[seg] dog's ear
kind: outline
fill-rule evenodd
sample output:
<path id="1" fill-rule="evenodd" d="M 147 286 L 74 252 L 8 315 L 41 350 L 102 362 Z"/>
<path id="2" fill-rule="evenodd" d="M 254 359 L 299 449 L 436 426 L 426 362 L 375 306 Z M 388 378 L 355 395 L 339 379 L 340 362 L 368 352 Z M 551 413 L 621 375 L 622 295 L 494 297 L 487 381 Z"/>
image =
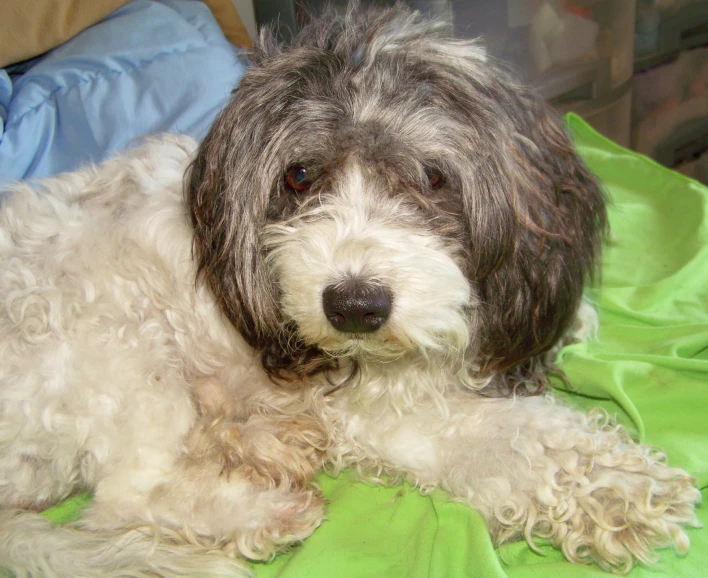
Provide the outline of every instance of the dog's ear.
<path id="1" fill-rule="evenodd" d="M 507 111 L 514 129 L 505 138 L 508 168 L 498 184 L 506 188 L 514 215 L 513 232 L 501 249 L 505 257 L 490 269 L 479 269 L 477 282 L 481 304 L 482 370 L 497 377 L 496 385 L 510 393 L 515 388 L 540 390 L 547 380 L 545 370 L 553 365 L 547 354 L 561 340 L 573 321 L 586 283 L 591 281 L 597 267 L 602 240 L 607 230 L 605 198 L 598 182 L 579 156 L 561 120 L 549 105 L 531 93 L 514 86 Z"/>
<path id="2" fill-rule="evenodd" d="M 266 253 L 260 241 L 270 215 L 272 197 L 277 197 L 282 186 L 284 166 L 276 151 L 288 126 L 285 117 L 296 72 L 283 71 L 277 59 L 282 50 L 271 35 L 265 33 L 256 49 L 248 73 L 234 91 L 232 99 L 209 130 L 185 176 L 185 199 L 194 234 L 193 252 L 198 277 L 205 281 L 223 312 L 248 343 L 260 353 L 263 367 L 272 378 L 280 382 L 297 380 L 301 377 L 330 368 L 334 363 L 315 348 L 309 348 L 299 341 L 295 330 L 283 321 L 279 307 L 278 284 L 271 276 L 266 263 Z"/>
<path id="3" fill-rule="evenodd" d="M 231 102 L 221 113 L 202 142 L 185 178 L 185 199 L 194 232 L 193 251 L 199 274 L 207 283 L 223 311 L 251 346 L 257 347 L 269 336 L 276 332 L 279 324 L 274 286 L 270 279 L 259 244 L 259 237 L 265 224 L 269 197 L 273 183 L 277 182 L 276 167 L 270 167 L 259 158 L 264 146 L 264 108 L 256 96 L 258 88 L 253 86 L 258 74 L 251 74 L 235 90 Z"/>
<path id="4" fill-rule="evenodd" d="M 464 168 L 460 180 L 465 220 L 468 234 L 469 276 L 479 295 L 480 306 L 476 309 L 478 360 L 484 374 L 496 378 L 491 382 L 505 392 L 544 385 L 547 353 L 558 343 L 571 324 L 583 293 L 583 285 L 592 278 L 607 225 L 604 195 L 598 183 L 578 155 L 561 120 L 547 103 L 506 74 L 497 63 L 489 61 L 477 43 L 444 39 L 427 46 L 421 61 L 429 65 L 424 75 L 435 87 L 444 108 L 448 110 L 459 127 L 457 165 Z"/>

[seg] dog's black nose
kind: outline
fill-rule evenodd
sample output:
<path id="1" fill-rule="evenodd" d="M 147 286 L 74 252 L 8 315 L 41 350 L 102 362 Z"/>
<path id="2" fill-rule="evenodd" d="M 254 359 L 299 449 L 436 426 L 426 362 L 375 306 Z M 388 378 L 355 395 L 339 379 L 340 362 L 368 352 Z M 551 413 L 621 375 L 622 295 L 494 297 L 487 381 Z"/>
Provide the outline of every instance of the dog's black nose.
<path id="1" fill-rule="evenodd" d="M 332 326 L 339 331 L 350 333 L 365 333 L 375 331 L 385 323 L 391 313 L 392 299 L 390 291 L 383 286 L 366 284 L 356 281 L 327 286 L 323 292 L 323 309 L 326 316 Z"/>

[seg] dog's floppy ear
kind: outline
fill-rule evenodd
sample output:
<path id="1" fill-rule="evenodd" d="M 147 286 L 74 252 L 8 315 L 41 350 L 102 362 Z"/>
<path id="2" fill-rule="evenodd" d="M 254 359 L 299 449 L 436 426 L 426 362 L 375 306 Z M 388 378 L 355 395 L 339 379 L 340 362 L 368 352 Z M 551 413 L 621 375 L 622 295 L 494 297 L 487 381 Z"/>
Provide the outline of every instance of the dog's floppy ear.
<path id="1" fill-rule="evenodd" d="M 482 367 L 490 375 L 502 376 L 496 385 L 509 393 L 515 388 L 541 390 L 546 383 L 545 370 L 553 365 L 547 354 L 563 337 L 573 321 L 582 296 L 584 285 L 592 280 L 598 262 L 601 244 L 607 229 L 605 198 L 598 182 L 579 156 L 561 120 L 548 104 L 529 92 L 513 86 L 508 110 L 514 129 L 506 141 L 510 169 L 500 184 L 508 187 L 515 216 L 514 233 L 507 241 L 505 251 L 507 257 L 477 279 L 481 301 Z"/>
<path id="2" fill-rule="evenodd" d="M 478 361 L 482 370 L 504 394 L 525 389 L 540 390 L 545 383 L 546 355 L 568 330 L 581 298 L 584 284 L 592 278 L 607 225 L 604 195 L 597 181 L 579 157 L 561 121 L 548 104 L 507 75 L 498 64 L 489 61 L 476 42 L 442 39 L 427 43 L 421 62 L 444 107 L 460 126 L 457 165 L 463 167 L 460 182 L 468 238 L 469 276 L 478 292 L 480 305 L 476 310 Z"/>
<path id="3" fill-rule="evenodd" d="M 198 274 L 208 285 L 223 312 L 248 343 L 260 352 L 263 368 L 274 379 L 290 381 L 330 368 L 334 364 L 315 348 L 307 347 L 299 341 L 293 329 L 283 322 L 278 305 L 278 285 L 270 276 L 260 238 L 269 217 L 270 201 L 282 185 L 284 168 L 276 151 L 289 125 L 285 120 L 292 87 L 298 77 L 298 72 L 290 70 L 277 60 L 283 50 L 267 30 L 252 53 L 249 70 L 233 93 L 232 100 L 221 113 L 202 142 L 185 178 L 185 200 L 194 233 L 193 252 Z"/>
<path id="4" fill-rule="evenodd" d="M 222 309 L 233 324 L 253 347 L 259 347 L 266 338 L 276 332 L 279 324 L 274 286 L 270 280 L 259 245 L 259 236 L 265 224 L 269 197 L 273 183 L 277 182 L 279 167 L 272 166 L 261 157 L 266 142 L 265 127 L 269 125 L 264 120 L 268 113 L 263 104 L 258 84 L 264 82 L 253 69 L 235 90 L 231 101 L 221 113 L 202 142 L 185 178 L 185 199 L 194 232 L 193 252 L 199 275 L 204 278 Z"/>

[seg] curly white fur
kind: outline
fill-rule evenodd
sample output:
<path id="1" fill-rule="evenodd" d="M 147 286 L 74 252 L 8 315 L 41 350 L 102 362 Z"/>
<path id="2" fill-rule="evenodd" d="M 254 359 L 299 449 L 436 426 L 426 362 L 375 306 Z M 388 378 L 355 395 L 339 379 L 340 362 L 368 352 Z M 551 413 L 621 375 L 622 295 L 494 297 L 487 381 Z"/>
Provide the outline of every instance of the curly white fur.
<path id="1" fill-rule="evenodd" d="M 252 352 L 223 320 L 204 288 L 195 290 L 190 235 L 181 201 L 181 179 L 194 144 L 187 139 L 167 138 L 107 164 L 100 171 L 89 169 L 43 182 L 39 194 L 21 184 L 3 200 L 0 287 L 4 313 L 0 319 L 0 349 L 3 361 L 0 371 L 0 498 L 5 508 L 40 508 L 56 502 L 81 487 L 95 489 L 95 498 L 86 515 L 84 526 L 105 530 L 141 524 L 166 526 L 209 537 L 227 535 L 238 542 L 240 551 L 254 558 L 269 555 L 275 545 L 303 539 L 319 523 L 322 513 L 310 490 L 297 497 L 278 489 L 256 490 L 248 480 L 221 477 L 218 462 L 197 468 L 184 458 L 185 437 L 200 419 L 193 398 L 228 371 L 230 377 L 222 384 L 246 379 L 248 388 L 270 388 L 269 382 L 253 364 Z M 11 564 L 23 537 L 13 532 L 21 517 L 1 528 L 4 562 Z M 116 558 L 99 556 L 105 567 L 83 559 L 96 575 L 107 576 L 120 570 L 126 551 L 116 549 Z M 67 532 L 50 535 L 65 552 L 86 548 L 86 535 Z M 147 533 L 134 556 L 150 555 L 152 537 Z M 290 516 L 302 527 L 288 534 L 282 528 Z M 88 569 L 74 564 L 64 575 L 88 575 Z M 205 569 L 225 566 L 218 561 L 205 564 Z M 166 568 L 175 564 L 165 555 Z M 145 564 L 160 564 L 150 557 Z"/>
<path id="2" fill-rule="evenodd" d="M 462 312 L 470 291 L 435 240 L 390 228 L 383 205 L 356 215 L 362 186 L 354 187 L 312 221 L 268 231 L 275 266 L 288 296 L 285 311 L 335 352 L 348 347 L 368 348 L 357 383 L 329 396 L 326 381 L 300 392 L 276 388 L 256 364 L 252 352 L 221 315 L 206 290 L 195 282 L 189 229 L 181 202 L 181 177 L 195 143 L 171 137 L 153 142 L 103 166 L 45 181 L 38 193 L 20 184 L 4 199 L 1 215 L 2 247 L 0 341 L 3 363 L 0 369 L 0 498 L 5 509 L 0 527 L 0 562 L 21 575 L 48 576 L 239 575 L 248 572 L 238 563 L 212 550 L 259 559 L 309 535 L 324 518 L 323 502 L 309 481 L 314 468 L 358 465 L 363 472 L 402 474 L 423 488 L 441 487 L 482 512 L 498 542 L 519 536 L 548 535 L 574 562 L 589 559 L 625 571 L 634 558 L 651 563 L 654 548 L 673 544 L 683 552 L 689 543 L 679 524 L 696 524 L 692 508 L 699 495 L 684 472 L 666 467 L 663 455 L 634 443 L 601 415 L 586 416 L 555 405 L 550 398 L 498 399 L 477 397 L 451 360 L 466 344 Z M 311 291 L 342 272 L 330 259 L 335 253 L 350 273 L 364 268 L 413 293 L 400 299 L 390 330 L 366 345 L 343 343 L 309 305 Z M 37 509 L 56 502 L 80 488 L 93 488 L 96 496 L 79 525 L 55 529 L 36 515 L 15 508 Z M 436 271 L 432 289 L 440 299 L 426 299 L 424 270 Z M 382 361 L 375 347 L 379 340 L 394 342 Z M 290 263 L 307 263 L 306 272 Z"/>
<path id="3" fill-rule="evenodd" d="M 579 305 L 582 286 L 593 266 L 604 225 L 603 195 L 562 131 L 537 100 L 488 66 L 475 43 L 437 40 L 434 26 L 400 7 L 378 16 L 327 20 L 302 36 L 288 54 L 266 36 L 238 92 L 198 150 L 190 139 L 164 136 L 102 165 L 7 191 L 0 208 L 0 563 L 20 577 L 247 576 L 250 572 L 239 558 L 264 559 L 308 537 L 325 518 L 324 500 L 314 484 L 315 471 L 356 467 L 364 476 L 406 478 L 424 491 L 438 486 L 482 513 L 497 544 L 518 537 L 548 536 L 572 562 L 594 561 L 613 571 L 628 572 L 634 561 L 653 563 L 657 547 L 688 548 L 684 527 L 698 524 L 693 509 L 701 497 L 688 473 L 668 466 L 662 453 L 637 443 L 600 413 L 584 415 L 543 396 L 488 397 L 489 391 L 520 388 L 543 373 L 545 357 L 568 330 L 582 336 L 594 325 L 592 310 Z M 341 331 L 324 312 L 324 289 L 353 281 L 391 296 L 386 318 L 373 332 Z M 95 494 L 80 521 L 63 527 L 51 526 L 36 512 L 86 488 Z M 285 186 L 293 166 L 320 177 L 308 192 Z"/>

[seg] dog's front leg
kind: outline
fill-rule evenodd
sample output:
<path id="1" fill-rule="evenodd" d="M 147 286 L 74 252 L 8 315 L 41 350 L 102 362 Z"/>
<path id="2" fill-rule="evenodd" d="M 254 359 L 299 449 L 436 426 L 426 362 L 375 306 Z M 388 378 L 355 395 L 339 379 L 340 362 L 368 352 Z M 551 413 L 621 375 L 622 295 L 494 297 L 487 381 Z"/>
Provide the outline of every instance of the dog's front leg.
<path id="1" fill-rule="evenodd" d="M 530 543 L 534 535 L 549 538 L 573 562 L 595 561 L 606 568 L 621 572 L 629 569 L 636 558 L 645 563 L 655 562 L 654 549 L 672 545 L 680 552 L 686 551 L 689 541 L 680 526 L 697 524 L 693 508 L 701 497 L 684 471 L 666 466 L 665 456 L 650 447 L 634 443 L 621 427 L 611 425 L 602 413 L 586 415 L 561 406 L 549 398 L 492 399 L 456 398 L 444 411 L 427 409 L 385 419 L 353 421 L 350 430 L 370 455 L 388 470 L 404 470 L 411 481 L 425 487 L 441 487 L 483 513 L 497 544 L 523 535 Z"/>
<path id="2" fill-rule="evenodd" d="M 137 470 L 123 467 L 97 484 L 94 501 L 85 513 L 83 523 L 90 528 L 100 529 L 145 523 L 174 529 L 191 541 L 241 554 L 252 559 L 267 559 L 279 550 L 308 537 L 324 519 L 324 501 L 314 483 L 315 470 L 321 465 L 327 441 L 316 420 L 303 416 L 289 418 L 254 415 L 240 422 L 216 419 L 198 421 L 184 441 L 184 449 L 174 463 L 155 464 L 156 475 L 144 467 Z"/>

